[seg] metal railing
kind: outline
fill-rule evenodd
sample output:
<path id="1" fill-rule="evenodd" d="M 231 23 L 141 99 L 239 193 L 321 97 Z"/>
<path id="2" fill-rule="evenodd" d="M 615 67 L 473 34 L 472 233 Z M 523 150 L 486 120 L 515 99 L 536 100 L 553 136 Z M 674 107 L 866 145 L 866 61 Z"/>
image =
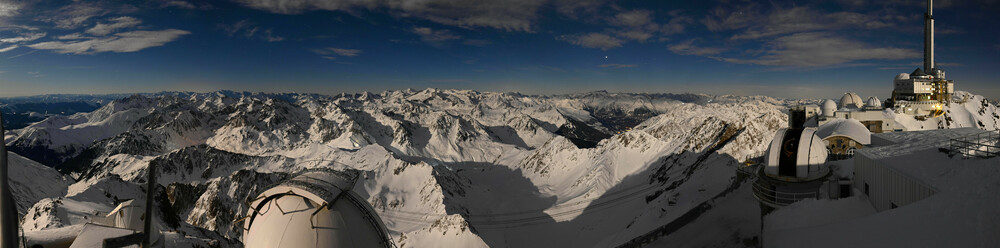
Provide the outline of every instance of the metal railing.
<path id="1" fill-rule="evenodd" d="M 766 204 L 778 206 L 786 206 L 801 200 L 808 199 L 819 199 L 819 192 L 785 192 L 772 189 L 767 185 L 758 179 L 753 182 L 752 186 L 754 197 L 760 201 Z"/>
<path id="2" fill-rule="evenodd" d="M 948 146 L 950 155 L 960 154 L 966 158 L 988 158 L 1000 156 L 1000 131 L 988 131 L 959 138 L 950 139 Z"/>
<path id="3" fill-rule="evenodd" d="M 756 163 L 746 163 L 736 168 L 737 172 L 741 175 L 752 181 L 752 190 L 754 198 L 763 203 L 775 206 L 786 206 L 801 200 L 808 199 L 819 199 L 820 195 L 818 191 L 806 192 L 795 192 L 783 191 L 772 189 L 771 185 L 765 182 L 760 175 L 762 168 L 762 164 Z"/>

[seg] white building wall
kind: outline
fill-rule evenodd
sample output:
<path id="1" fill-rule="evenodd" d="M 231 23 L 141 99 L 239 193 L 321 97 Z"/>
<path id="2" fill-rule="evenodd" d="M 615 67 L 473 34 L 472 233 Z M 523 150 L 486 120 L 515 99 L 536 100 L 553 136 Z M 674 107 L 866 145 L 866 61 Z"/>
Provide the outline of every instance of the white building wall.
<path id="1" fill-rule="evenodd" d="M 857 152 L 855 157 L 854 186 L 860 192 L 865 193 L 865 184 L 869 185 L 867 195 L 870 202 L 878 212 L 892 209 L 894 203 L 898 208 L 933 195 L 936 191 L 924 183 L 881 164 L 877 160 L 871 159 L 869 155 L 863 150 Z"/>

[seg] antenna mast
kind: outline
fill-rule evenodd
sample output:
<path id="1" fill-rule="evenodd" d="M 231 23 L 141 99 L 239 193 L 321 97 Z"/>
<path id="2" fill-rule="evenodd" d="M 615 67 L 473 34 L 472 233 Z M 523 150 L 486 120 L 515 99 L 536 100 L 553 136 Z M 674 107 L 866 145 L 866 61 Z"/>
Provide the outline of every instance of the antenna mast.
<path id="1" fill-rule="evenodd" d="M 925 14 L 925 21 L 924 64 L 924 71 L 928 74 L 933 74 L 931 70 L 935 68 L 934 55 L 934 30 L 933 7 L 933 0 L 927 0 L 927 11 Z"/>

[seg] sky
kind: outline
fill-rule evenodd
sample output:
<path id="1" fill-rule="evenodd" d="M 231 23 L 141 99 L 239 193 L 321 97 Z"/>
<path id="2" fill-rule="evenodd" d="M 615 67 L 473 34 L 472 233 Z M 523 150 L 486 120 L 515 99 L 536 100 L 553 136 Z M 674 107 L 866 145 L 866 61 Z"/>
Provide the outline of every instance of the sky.
<path id="1" fill-rule="evenodd" d="M 546 0 L 371 0 L 83 1 L 0 0 L 0 97 L 46 94 L 91 94 L 184 91 L 205 92 L 219 90 L 337 94 L 387 90 L 435 88 L 550 94 L 606 90 L 613 92 L 651 92 L 762 95 L 786 98 L 839 98 L 845 91 L 883 98 L 890 96 L 893 76 L 922 67 L 924 0 L 747 1 L 731 0 L 678 1 Z M 958 89 L 1000 100 L 1000 0 L 938 0 L 935 4 L 937 62 Z"/>

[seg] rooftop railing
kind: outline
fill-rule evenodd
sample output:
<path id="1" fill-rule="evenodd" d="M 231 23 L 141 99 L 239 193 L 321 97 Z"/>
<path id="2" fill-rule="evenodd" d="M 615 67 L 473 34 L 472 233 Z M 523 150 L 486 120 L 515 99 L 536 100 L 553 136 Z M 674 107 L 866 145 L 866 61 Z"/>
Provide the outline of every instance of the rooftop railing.
<path id="1" fill-rule="evenodd" d="M 819 199 L 820 195 L 818 191 L 801 192 L 797 192 L 777 190 L 761 178 L 762 163 L 752 163 L 749 161 L 737 167 L 737 173 L 742 176 L 752 181 L 752 189 L 754 198 L 763 203 L 774 206 L 786 206 L 801 200 L 808 199 Z"/>
<path id="2" fill-rule="evenodd" d="M 948 147 L 949 147 L 949 155 L 961 155 L 966 158 L 990 158 L 1000 156 L 1000 131 L 988 131 L 959 138 L 950 139 Z"/>

